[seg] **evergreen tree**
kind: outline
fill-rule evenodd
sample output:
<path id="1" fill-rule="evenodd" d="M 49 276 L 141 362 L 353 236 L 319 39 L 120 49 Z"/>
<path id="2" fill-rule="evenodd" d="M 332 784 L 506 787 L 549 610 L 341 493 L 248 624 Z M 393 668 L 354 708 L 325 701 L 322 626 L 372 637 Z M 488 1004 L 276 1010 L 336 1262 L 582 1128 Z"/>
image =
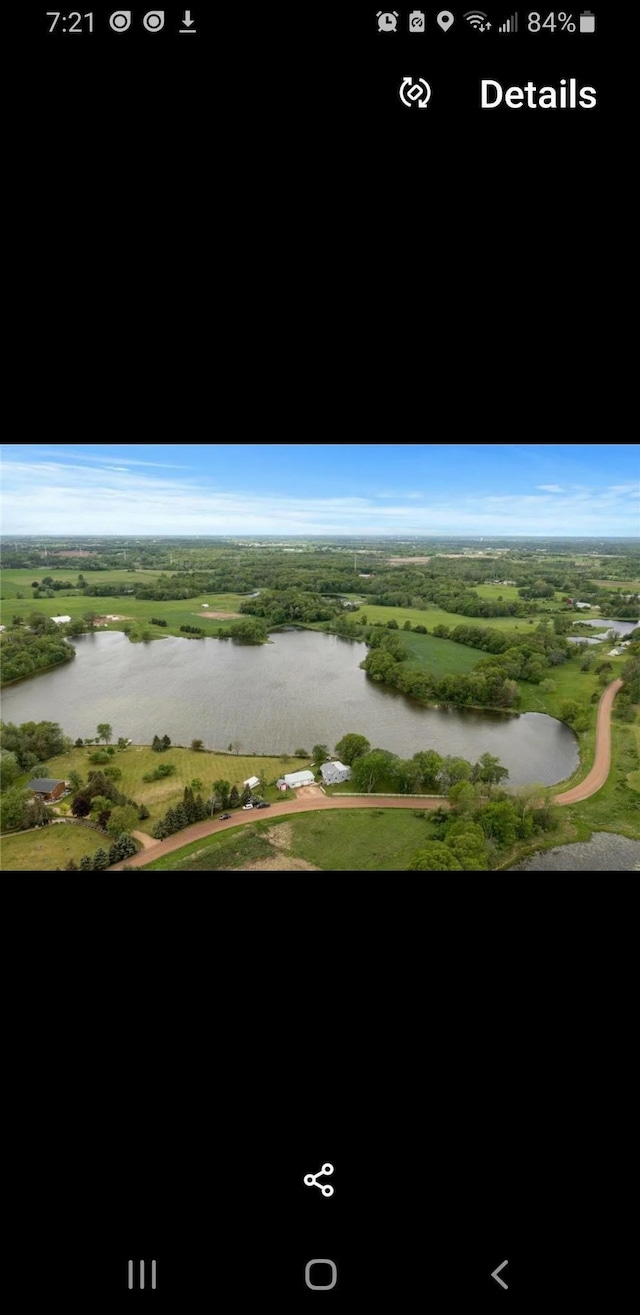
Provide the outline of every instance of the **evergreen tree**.
<path id="1" fill-rule="evenodd" d="M 241 804 L 244 805 L 251 800 L 252 794 L 251 789 L 247 786 L 245 786 L 242 792 L 240 799 Z"/>
<path id="2" fill-rule="evenodd" d="M 201 821 L 205 819 L 206 815 L 206 810 L 204 802 L 201 795 L 199 793 L 195 798 L 194 804 L 195 812 L 195 821 Z"/>
<path id="3" fill-rule="evenodd" d="M 93 862 L 93 866 L 95 870 L 99 870 L 106 869 L 109 865 L 109 855 L 103 848 L 99 848 L 94 855 Z"/>
<path id="4" fill-rule="evenodd" d="M 235 784 L 230 791 L 229 800 L 229 806 L 232 808 L 238 808 L 240 801 L 240 797 L 237 789 Z"/>
<path id="5" fill-rule="evenodd" d="M 171 739 L 165 734 L 162 738 L 162 742 L 161 740 L 163 750 L 167 750 L 171 744 Z"/>
<path id="6" fill-rule="evenodd" d="M 93 857 L 90 855 L 84 855 L 80 860 L 79 866 L 81 870 L 93 870 Z"/>

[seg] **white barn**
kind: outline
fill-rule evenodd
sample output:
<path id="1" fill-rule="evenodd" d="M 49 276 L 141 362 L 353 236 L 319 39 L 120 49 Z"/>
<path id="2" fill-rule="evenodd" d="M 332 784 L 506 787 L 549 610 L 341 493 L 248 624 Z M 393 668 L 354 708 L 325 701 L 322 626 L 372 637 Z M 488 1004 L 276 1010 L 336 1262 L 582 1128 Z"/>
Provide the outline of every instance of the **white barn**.
<path id="1" fill-rule="evenodd" d="M 287 786 L 294 789 L 300 787 L 313 784 L 315 783 L 314 773 L 309 770 L 304 770 L 284 775 L 283 779 Z"/>
<path id="2" fill-rule="evenodd" d="M 260 780 L 257 776 L 253 776 L 242 782 L 244 786 L 252 790 L 256 788 L 260 784 Z"/>
<path id="3" fill-rule="evenodd" d="M 61 615 L 57 616 L 53 616 L 51 619 L 57 624 L 67 623 L 71 621 L 71 617 L 68 615 Z"/>
<path id="4" fill-rule="evenodd" d="M 337 784 L 349 780 L 351 776 L 351 768 L 343 764 L 339 761 L 333 761 L 324 763 L 320 769 L 324 784 L 330 785 Z"/>

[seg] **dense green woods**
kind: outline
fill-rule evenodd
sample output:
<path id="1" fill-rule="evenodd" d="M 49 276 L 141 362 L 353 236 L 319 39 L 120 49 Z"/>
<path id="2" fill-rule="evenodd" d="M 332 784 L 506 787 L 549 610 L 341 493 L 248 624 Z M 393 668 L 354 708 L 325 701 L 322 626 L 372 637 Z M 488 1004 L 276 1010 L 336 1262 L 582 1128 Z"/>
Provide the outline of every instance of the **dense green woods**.
<path id="1" fill-rule="evenodd" d="M 55 623 L 51 623 L 45 632 L 37 634 L 19 627 L 3 635 L 0 652 L 2 684 L 35 674 L 39 671 L 75 658 L 75 650 L 65 640 Z"/>

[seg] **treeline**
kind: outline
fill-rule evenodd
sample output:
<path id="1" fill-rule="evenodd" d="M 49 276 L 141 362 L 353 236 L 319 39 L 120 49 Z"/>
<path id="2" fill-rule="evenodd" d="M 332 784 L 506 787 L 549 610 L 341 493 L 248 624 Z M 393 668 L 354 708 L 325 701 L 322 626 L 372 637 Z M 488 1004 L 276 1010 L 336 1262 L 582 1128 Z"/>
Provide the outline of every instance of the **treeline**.
<path id="1" fill-rule="evenodd" d="M 12 629 L 3 633 L 0 637 L 0 664 L 2 685 L 21 678 L 32 675 L 41 670 L 71 660 L 75 657 L 75 649 L 65 641 L 53 622 L 53 631 L 41 634 L 33 634 L 21 628 Z"/>
<path id="2" fill-rule="evenodd" d="M 481 807 L 474 807 L 472 787 L 463 784 L 450 792 L 451 811 L 439 810 L 431 816 L 440 833 L 439 838 L 429 841 L 419 849 L 409 864 L 409 870 L 458 871 L 485 871 L 496 867 L 503 856 L 519 839 L 526 840 L 539 831 L 553 830 L 557 825 L 557 810 L 543 799 L 539 786 L 526 787 L 514 797 L 507 797 L 500 791 Z"/>
<path id="3" fill-rule="evenodd" d="M 288 589 L 277 591 L 266 590 L 260 593 L 258 597 L 245 599 L 240 604 L 240 612 L 268 619 L 269 625 L 279 625 L 289 623 L 312 623 L 331 619 L 338 609 L 321 598 L 317 593 L 303 591 L 300 587 L 293 589 Z"/>
<path id="4" fill-rule="evenodd" d="M 467 675 L 449 674 L 439 677 L 428 671 L 410 665 L 406 662 L 407 652 L 398 636 L 375 630 L 370 640 L 370 652 L 360 665 L 374 681 L 389 685 L 408 695 L 427 702 L 508 708 L 514 705 L 519 697 L 519 689 L 515 681 L 509 676 L 507 668 L 488 663 L 483 671 L 476 670 Z"/>
<path id="5" fill-rule="evenodd" d="M 139 847 L 131 834 L 123 832 L 112 844 L 108 850 L 101 847 L 92 855 L 84 855 L 78 864 L 71 858 L 67 864 L 64 870 L 70 871 L 79 870 L 87 871 L 94 870 L 103 870 L 118 862 L 123 861 L 137 852 Z"/>
<path id="6" fill-rule="evenodd" d="M 186 786 L 184 790 L 182 803 L 168 809 L 163 818 L 158 821 L 153 829 L 152 834 L 155 839 L 162 840 L 195 822 L 204 820 L 207 815 L 205 805 L 200 793 L 195 794 L 192 787 Z"/>

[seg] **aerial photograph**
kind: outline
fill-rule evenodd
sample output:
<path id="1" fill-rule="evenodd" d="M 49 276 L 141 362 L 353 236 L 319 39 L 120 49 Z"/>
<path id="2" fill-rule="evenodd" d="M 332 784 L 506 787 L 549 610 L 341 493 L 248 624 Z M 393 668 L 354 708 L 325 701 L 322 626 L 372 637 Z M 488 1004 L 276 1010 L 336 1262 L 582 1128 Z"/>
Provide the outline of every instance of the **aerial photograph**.
<path id="1" fill-rule="evenodd" d="M 640 448 L 637 444 L 327 443 L 292 443 L 5 444 L 0 458 L 0 870 L 30 872 L 254 872 L 435 873 L 640 872 Z"/>

